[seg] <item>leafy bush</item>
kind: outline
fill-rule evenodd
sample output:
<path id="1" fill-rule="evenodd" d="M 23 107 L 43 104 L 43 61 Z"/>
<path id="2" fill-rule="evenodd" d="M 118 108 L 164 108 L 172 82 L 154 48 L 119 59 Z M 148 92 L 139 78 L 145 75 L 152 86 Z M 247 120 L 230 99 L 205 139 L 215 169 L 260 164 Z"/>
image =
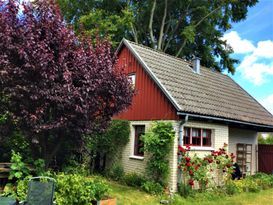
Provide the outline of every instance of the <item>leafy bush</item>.
<path id="1" fill-rule="evenodd" d="M 30 174 L 30 170 L 27 166 L 22 160 L 22 155 L 21 157 L 20 153 L 17 153 L 12 150 L 11 163 L 11 170 L 9 175 L 9 179 L 13 179 L 15 178 L 17 180 L 23 179 Z"/>
<path id="2" fill-rule="evenodd" d="M 26 199 L 28 186 L 29 178 L 32 176 L 28 176 L 25 178 L 17 181 L 17 184 L 13 184 L 9 183 L 5 185 L 4 189 L 3 196 L 10 196 L 17 199 L 18 201 L 22 201 Z"/>
<path id="3" fill-rule="evenodd" d="M 186 183 L 187 184 L 181 183 L 178 185 L 178 194 L 186 198 L 187 198 L 187 197 L 192 195 L 192 187 Z"/>
<path id="4" fill-rule="evenodd" d="M 250 176 L 247 178 L 254 180 L 262 189 L 266 189 L 271 188 L 273 187 L 273 175 L 269 175 L 264 173 L 257 173 L 257 174 Z"/>
<path id="5" fill-rule="evenodd" d="M 155 122 L 152 127 L 150 131 L 143 136 L 144 146 L 144 150 L 148 153 L 150 157 L 147 163 L 147 167 L 148 177 L 153 181 L 160 183 L 160 184 L 165 186 L 166 185 L 168 181 L 169 171 L 169 155 L 172 147 L 175 134 L 175 132 L 171 123 L 159 122 Z"/>
<path id="6" fill-rule="evenodd" d="M 90 151 L 95 159 L 91 162 L 96 163 L 94 165 L 95 171 L 102 172 L 110 166 L 110 167 L 119 159 L 121 155 L 122 149 L 129 141 L 130 129 L 129 121 L 125 120 L 112 120 L 108 128 L 102 133 L 95 134 L 91 136 L 89 135 L 84 136 L 86 143 L 87 141 L 87 146 Z M 103 166 L 106 165 L 106 167 Z"/>
<path id="7" fill-rule="evenodd" d="M 223 148 L 221 148 L 217 151 L 212 151 L 211 154 L 207 155 L 203 158 L 199 157 L 196 153 L 191 157 L 189 153 L 190 149 L 190 146 L 186 146 L 186 149 L 180 146 L 178 147 L 180 158 L 179 156 L 178 168 L 181 170 L 183 182 L 184 184 L 188 183 L 189 185 L 193 187 L 195 182 L 197 182 L 199 186 L 199 189 L 204 190 L 209 187 L 220 186 L 225 185 L 226 181 L 230 178 L 233 171 L 233 160 L 234 156 L 232 152 L 229 156 L 226 150 L 227 148 L 227 144 L 224 144 Z"/>
<path id="8" fill-rule="evenodd" d="M 126 185 L 134 187 L 141 187 L 146 181 L 146 179 L 142 176 L 138 174 L 134 173 L 128 173 L 130 174 L 126 174 L 124 177 L 124 181 Z"/>
<path id="9" fill-rule="evenodd" d="M 11 170 L 9 175 L 9 179 L 12 180 L 12 179 L 19 180 L 25 179 L 25 178 L 31 174 L 33 174 L 37 176 L 40 176 L 45 174 L 45 163 L 43 159 L 38 159 L 32 162 L 33 166 L 34 169 L 32 170 L 30 169 L 30 165 L 28 165 L 24 162 L 20 153 L 16 153 L 16 152 L 12 150 L 11 163 Z"/>
<path id="10" fill-rule="evenodd" d="M 112 179 L 116 181 L 122 181 L 124 177 L 125 173 L 124 172 L 123 166 L 119 164 L 114 165 L 109 171 L 108 170 L 107 176 Z"/>
<path id="11" fill-rule="evenodd" d="M 61 173 L 56 176 L 57 181 L 56 192 L 55 197 L 56 195 L 56 200 L 57 204 L 67 205 L 76 204 L 89 204 L 94 200 L 99 200 L 107 197 L 109 193 L 110 189 L 109 188 L 101 179 L 97 178 L 87 178 L 83 176 L 75 174 L 68 174 L 66 175 Z"/>
<path id="12" fill-rule="evenodd" d="M 231 195 L 233 195 L 240 192 L 240 190 L 236 185 L 235 181 L 230 180 L 228 181 L 227 182 L 224 187 L 226 194 Z"/>
<path id="13" fill-rule="evenodd" d="M 162 185 L 156 182 L 148 181 L 147 181 L 143 183 L 141 187 L 142 189 L 143 190 L 147 192 L 148 193 L 157 195 L 158 194 L 162 194 L 164 190 L 164 189 Z"/>

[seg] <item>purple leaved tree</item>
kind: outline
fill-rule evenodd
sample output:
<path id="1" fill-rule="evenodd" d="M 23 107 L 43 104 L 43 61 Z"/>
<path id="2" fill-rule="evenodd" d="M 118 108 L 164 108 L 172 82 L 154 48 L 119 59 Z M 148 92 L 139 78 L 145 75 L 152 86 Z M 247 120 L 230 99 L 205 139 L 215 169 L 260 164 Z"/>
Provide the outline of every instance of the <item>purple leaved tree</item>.
<path id="1" fill-rule="evenodd" d="M 24 131 L 30 141 L 39 144 L 43 158 L 49 164 L 66 139 L 81 139 L 82 135 L 102 130 L 106 127 L 112 116 L 129 106 L 132 100 L 133 92 L 125 74 L 121 73 L 116 67 L 116 59 L 111 53 L 111 45 L 106 41 L 97 40 L 95 46 L 92 45 L 91 40 L 85 37 L 78 38 L 72 29 L 66 25 L 62 18 L 59 10 L 52 1 L 36 1 L 35 4 L 27 3 L 19 4 L 16 0 L 0 1 L 0 83 L 1 93 L 8 98 L 9 106 L 8 110 L 13 116 L 20 129 Z M 49 139 L 53 139 L 53 143 L 49 143 Z"/>

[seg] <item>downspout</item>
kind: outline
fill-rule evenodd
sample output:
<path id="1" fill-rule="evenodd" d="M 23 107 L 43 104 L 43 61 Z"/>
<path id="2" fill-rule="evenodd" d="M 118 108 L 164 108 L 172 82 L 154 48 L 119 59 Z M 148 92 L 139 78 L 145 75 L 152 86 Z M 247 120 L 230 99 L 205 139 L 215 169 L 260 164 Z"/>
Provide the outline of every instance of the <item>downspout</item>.
<path id="1" fill-rule="evenodd" d="M 183 146 L 183 136 L 184 124 L 188 122 L 188 119 L 189 115 L 187 115 L 189 114 L 185 115 L 185 119 L 180 122 L 179 125 L 179 134 L 178 145 Z M 181 168 L 178 173 L 178 178 L 177 180 L 179 180 L 176 182 L 181 183 L 182 181 L 182 173 Z M 182 160 L 181 159 L 181 155 L 178 155 L 178 161 Z"/>

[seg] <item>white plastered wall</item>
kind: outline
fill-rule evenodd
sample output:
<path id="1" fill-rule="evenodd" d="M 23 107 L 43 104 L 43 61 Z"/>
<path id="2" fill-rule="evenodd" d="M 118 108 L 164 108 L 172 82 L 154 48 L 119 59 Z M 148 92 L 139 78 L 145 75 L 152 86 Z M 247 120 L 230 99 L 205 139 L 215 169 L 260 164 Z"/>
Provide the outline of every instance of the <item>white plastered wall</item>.
<path id="1" fill-rule="evenodd" d="M 250 144 L 252 144 L 252 155 L 251 174 L 254 174 L 257 170 L 257 153 L 256 153 L 258 141 L 257 143 L 257 135 L 258 133 L 256 131 L 244 129 L 234 128 L 230 127 L 229 130 L 229 151 L 230 153 L 234 153 L 236 157 L 237 145 L 237 143 Z"/>
<path id="2" fill-rule="evenodd" d="M 145 174 L 146 170 L 145 171 L 146 167 L 147 160 L 149 160 L 148 156 L 144 154 L 144 158 L 138 157 L 133 156 L 134 144 L 134 138 L 135 134 L 134 127 L 136 125 L 145 125 L 145 131 L 147 132 L 150 128 L 152 125 L 153 121 L 130 121 L 130 137 L 129 142 L 125 147 L 123 151 L 122 156 L 121 162 L 126 173 L 132 173 Z M 170 154 L 170 174 L 169 187 L 172 191 L 176 191 L 177 186 L 177 161 L 178 139 L 178 126 L 179 126 L 177 121 L 163 121 L 166 122 L 170 122 L 172 123 L 175 130 L 176 135 L 175 133 L 174 145 L 172 150 Z"/>

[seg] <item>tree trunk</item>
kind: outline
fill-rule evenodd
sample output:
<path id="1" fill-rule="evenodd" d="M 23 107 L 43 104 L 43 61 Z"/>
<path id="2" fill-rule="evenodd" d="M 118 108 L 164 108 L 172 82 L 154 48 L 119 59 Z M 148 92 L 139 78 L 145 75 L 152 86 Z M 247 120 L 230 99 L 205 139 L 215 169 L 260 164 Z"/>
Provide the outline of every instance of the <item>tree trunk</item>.
<path id="1" fill-rule="evenodd" d="M 153 32 L 153 18 L 156 6 L 156 0 L 154 0 L 151 12 L 149 24 L 149 29 L 151 41 L 152 47 L 155 48 L 155 40 Z"/>
<path id="2" fill-rule="evenodd" d="M 165 4 L 164 13 L 161 24 L 160 33 L 158 43 L 158 48 L 156 49 L 161 50 L 162 50 L 162 43 L 164 35 L 164 29 L 167 13 L 168 0 L 165 0 Z"/>
<path id="3" fill-rule="evenodd" d="M 48 168 L 54 157 L 56 155 L 60 148 L 63 143 L 64 140 L 63 137 L 55 137 L 60 139 L 58 141 L 54 143 L 53 149 L 49 152 L 49 150 L 46 154 L 45 161 L 45 163 L 46 168 Z"/>

